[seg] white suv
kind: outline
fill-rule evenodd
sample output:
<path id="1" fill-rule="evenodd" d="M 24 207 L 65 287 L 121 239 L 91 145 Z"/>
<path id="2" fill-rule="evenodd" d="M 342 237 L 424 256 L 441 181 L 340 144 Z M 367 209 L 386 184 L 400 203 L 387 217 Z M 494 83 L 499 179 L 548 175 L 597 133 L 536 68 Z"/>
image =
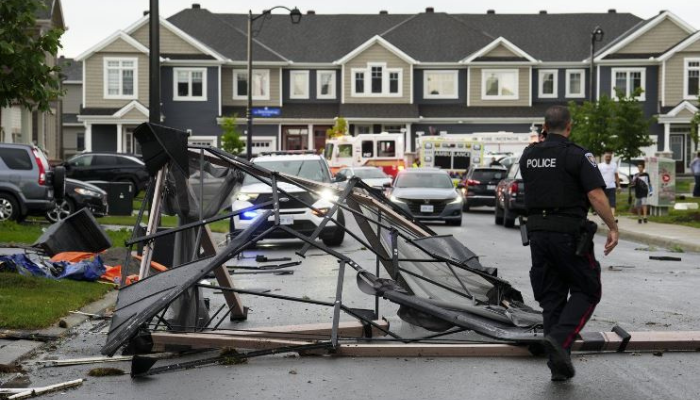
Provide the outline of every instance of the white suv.
<path id="1" fill-rule="evenodd" d="M 313 206 L 322 213 L 317 213 L 304 205 L 298 200 L 290 198 L 284 202 L 285 195 L 280 192 L 280 224 L 288 226 L 301 234 L 310 235 L 320 224 L 323 219 L 323 212 L 329 210 L 333 205 L 329 200 L 336 199 L 331 191 L 319 193 L 312 193 L 290 184 L 278 182 L 279 188 Z M 267 169 L 319 182 L 332 183 L 329 167 L 322 156 L 310 153 L 266 153 L 253 159 L 253 163 Z M 232 200 L 232 210 L 236 211 L 272 200 L 272 191 L 270 186 L 247 174 L 241 188 Z M 328 246 L 341 246 L 345 234 L 344 230 L 330 221 L 326 225 L 320 236 L 324 244 Z M 253 219 L 257 218 L 261 211 L 247 211 L 241 215 L 233 217 L 231 231 L 233 235 L 248 227 Z M 267 238 L 275 238 L 286 239 L 291 237 L 283 231 L 275 231 Z M 339 209 L 333 217 L 344 225 L 344 216 Z M 267 223 L 262 224 L 258 230 L 262 231 L 272 225 L 273 218 L 271 216 Z"/>

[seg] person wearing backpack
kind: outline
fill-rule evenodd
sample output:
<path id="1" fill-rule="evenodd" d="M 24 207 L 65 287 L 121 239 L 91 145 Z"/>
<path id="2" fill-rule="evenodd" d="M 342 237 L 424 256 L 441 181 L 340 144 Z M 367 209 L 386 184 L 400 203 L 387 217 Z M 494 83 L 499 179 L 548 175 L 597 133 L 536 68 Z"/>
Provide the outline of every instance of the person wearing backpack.
<path id="1" fill-rule="evenodd" d="M 639 173 L 635 174 L 630 186 L 634 187 L 636 200 L 635 205 L 637 209 L 638 220 L 638 224 L 647 223 L 647 199 L 651 193 L 651 186 L 649 174 L 645 172 L 645 165 L 640 163 L 638 166 Z"/>

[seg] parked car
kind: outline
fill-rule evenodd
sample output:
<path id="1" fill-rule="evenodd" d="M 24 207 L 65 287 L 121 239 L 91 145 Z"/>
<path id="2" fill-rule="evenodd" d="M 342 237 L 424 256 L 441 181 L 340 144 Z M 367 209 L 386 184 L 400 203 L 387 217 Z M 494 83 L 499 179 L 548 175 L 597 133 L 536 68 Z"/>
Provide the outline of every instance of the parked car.
<path id="1" fill-rule="evenodd" d="M 304 190 L 296 186 L 282 182 L 278 182 L 278 187 L 317 209 L 320 213 L 312 210 L 298 200 L 280 201 L 280 224 L 289 226 L 296 231 L 305 235 L 311 235 L 323 219 L 323 213 L 328 211 L 332 206 L 334 196 L 332 192 L 312 193 Z M 276 171 L 323 183 L 331 183 L 331 173 L 325 158 L 316 154 L 303 152 L 295 154 L 283 153 L 270 153 L 251 159 L 253 163 L 269 170 Z M 248 175 L 244 179 L 241 189 L 234 197 L 232 206 L 233 212 L 269 201 L 273 198 L 270 186 Z M 328 246 L 340 246 L 344 239 L 345 231 L 330 220 L 326 225 L 320 236 L 324 244 Z M 231 224 L 231 233 L 234 235 L 249 226 L 254 219 L 258 217 L 261 211 L 248 211 L 233 218 Z M 276 231 L 268 238 L 277 239 L 294 238 L 282 231 Z M 344 215 L 339 209 L 334 217 L 344 225 Z M 271 221 L 261 226 L 262 231 L 272 225 Z"/>
<path id="2" fill-rule="evenodd" d="M 618 160 L 618 173 L 620 180 L 620 187 L 628 187 L 630 183 L 631 179 L 635 175 L 639 172 L 637 165 L 638 163 L 633 161 L 632 163 L 625 162 Z"/>
<path id="3" fill-rule="evenodd" d="M 384 173 L 382 169 L 377 167 L 350 167 L 341 169 L 336 173 L 335 178 L 341 188 L 346 186 L 346 181 L 355 175 L 368 185 L 374 188 L 382 190 L 392 182 L 392 178 L 388 175 Z"/>
<path id="4" fill-rule="evenodd" d="M 499 182 L 507 176 L 507 168 L 500 166 L 493 166 L 491 167 L 474 167 L 470 169 L 465 178 L 461 183 L 464 200 L 463 207 L 463 211 L 469 211 L 471 207 L 486 206 L 493 207 L 495 204 L 495 189 Z"/>
<path id="5" fill-rule="evenodd" d="M 143 190 L 148 182 L 149 176 L 144 163 L 134 155 L 115 153 L 82 153 L 76 155 L 63 164 L 66 169 L 67 177 L 83 181 L 131 182 L 134 187 L 136 195 Z"/>
<path id="6" fill-rule="evenodd" d="M 99 217 L 106 216 L 108 212 L 107 193 L 98 187 L 88 183 L 72 179 L 66 179 L 66 190 L 64 198 L 56 201 L 54 207 L 44 213 L 45 218 L 50 222 L 54 223 L 64 219 L 75 212 L 83 208 L 88 208 L 94 216 Z"/>
<path id="7" fill-rule="evenodd" d="M 505 179 L 501 180 L 496 187 L 496 201 L 494 215 L 495 213 L 495 224 L 507 227 L 513 227 L 517 217 L 521 215 L 525 215 L 526 210 L 524 201 L 525 187 L 520 173 L 519 158 L 512 165 Z"/>
<path id="8" fill-rule="evenodd" d="M 55 198 L 62 199 L 65 191 L 65 170 L 61 167 L 51 168 L 45 154 L 36 146 L 24 144 L 14 144 L 0 143 L 0 221 L 10 220 L 21 221 L 29 214 L 42 213 L 53 208 Z"/>
<path id="9" fill-rule="evenodd" d="M 417 219 L 429 221 L 444 221 L 448 225 L 460 226 L 462 222 L 462 215 L 463 197 L 454 186 L 449 174 L 443 170 L 431 168 L 412 168 L 399 172 L 389 193 L 389 200 L 409 213 Z"/>

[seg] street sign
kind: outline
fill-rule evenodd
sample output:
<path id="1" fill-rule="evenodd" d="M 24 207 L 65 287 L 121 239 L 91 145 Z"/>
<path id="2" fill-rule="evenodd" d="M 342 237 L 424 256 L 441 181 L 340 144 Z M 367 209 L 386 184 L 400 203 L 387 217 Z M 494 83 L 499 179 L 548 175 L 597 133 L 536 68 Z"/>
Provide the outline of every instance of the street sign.
<path id="1" fill-rule="evenodd" d="M 277 117 L 281 115 L 281 107 L 255 107 L 251 109 L 251 114 L 255 117 L 268 118 L 273 117 Z"/>

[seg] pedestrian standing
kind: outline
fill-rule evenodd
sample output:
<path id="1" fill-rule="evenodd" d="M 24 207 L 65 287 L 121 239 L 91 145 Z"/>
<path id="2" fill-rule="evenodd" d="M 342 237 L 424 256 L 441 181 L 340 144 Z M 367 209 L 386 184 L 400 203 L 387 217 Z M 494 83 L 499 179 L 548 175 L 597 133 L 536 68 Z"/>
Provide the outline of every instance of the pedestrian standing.
<path id="1" fill-rule="evenodd" d="M 612 162 L 612 151 L 606 150 L 603 156 L 603 162 L 598 165 L 598 168 L 605 182 L 605 193 L 609 203 L 613 216 L 615 216 L 616 200 L 616 195 L 620 188 L 620 180 L 618 172 L 618 165 Z"/>
<path id="2" fill-rule="evenodd" d="M 600 265 L 595 258 L 592 241 L 597 225 L 586 219 L 588 210 L 591 205 L 607 225 L 609 229 L 604 251 L 607 256 L 618 243 L 618 229 L 604 192 L 605 184 L 593 155 L 583 148 L 569 141 L 572 125 L 569 110 L 563 106 L 552 106 L 545 113 L 545 127 L 548 134 L 544 142 L 532 144 L 524 151 L 520 161 L 520 168 L 526 189 L 525 200 L 528 215 L 527 228 L 532 260 L 530 275 L 533 292 L 543 311 L 544 333 L 544 344 L 549 357 L 548 364 L 553 382 L 566 380 L 576 375 L 570 356 L 570 349 L 578 334 L 588 321 L 601 298 Z"/>
<path id="3" fill-rule="evenodd" d="M 700 197 L 700 151 L 698 151 L 694 160 L 691 162 L 690 167 L 692 171 L 694 176 L 695 184 L 693 192 L 693 197 Z"/>
<path id="4" fill-rule="evenodd" d="M 635 206 L 637 210 L 638 220 L 638 224 L 647 223 L 648 202 L 648 198 L 651 194 L 652 189 L 649 174 L 645 172 L 645 166 L 641 162 L 638 166 L 638 173 L 634 175 L 633 179 L 631 183 L 635 190 Z"/>

